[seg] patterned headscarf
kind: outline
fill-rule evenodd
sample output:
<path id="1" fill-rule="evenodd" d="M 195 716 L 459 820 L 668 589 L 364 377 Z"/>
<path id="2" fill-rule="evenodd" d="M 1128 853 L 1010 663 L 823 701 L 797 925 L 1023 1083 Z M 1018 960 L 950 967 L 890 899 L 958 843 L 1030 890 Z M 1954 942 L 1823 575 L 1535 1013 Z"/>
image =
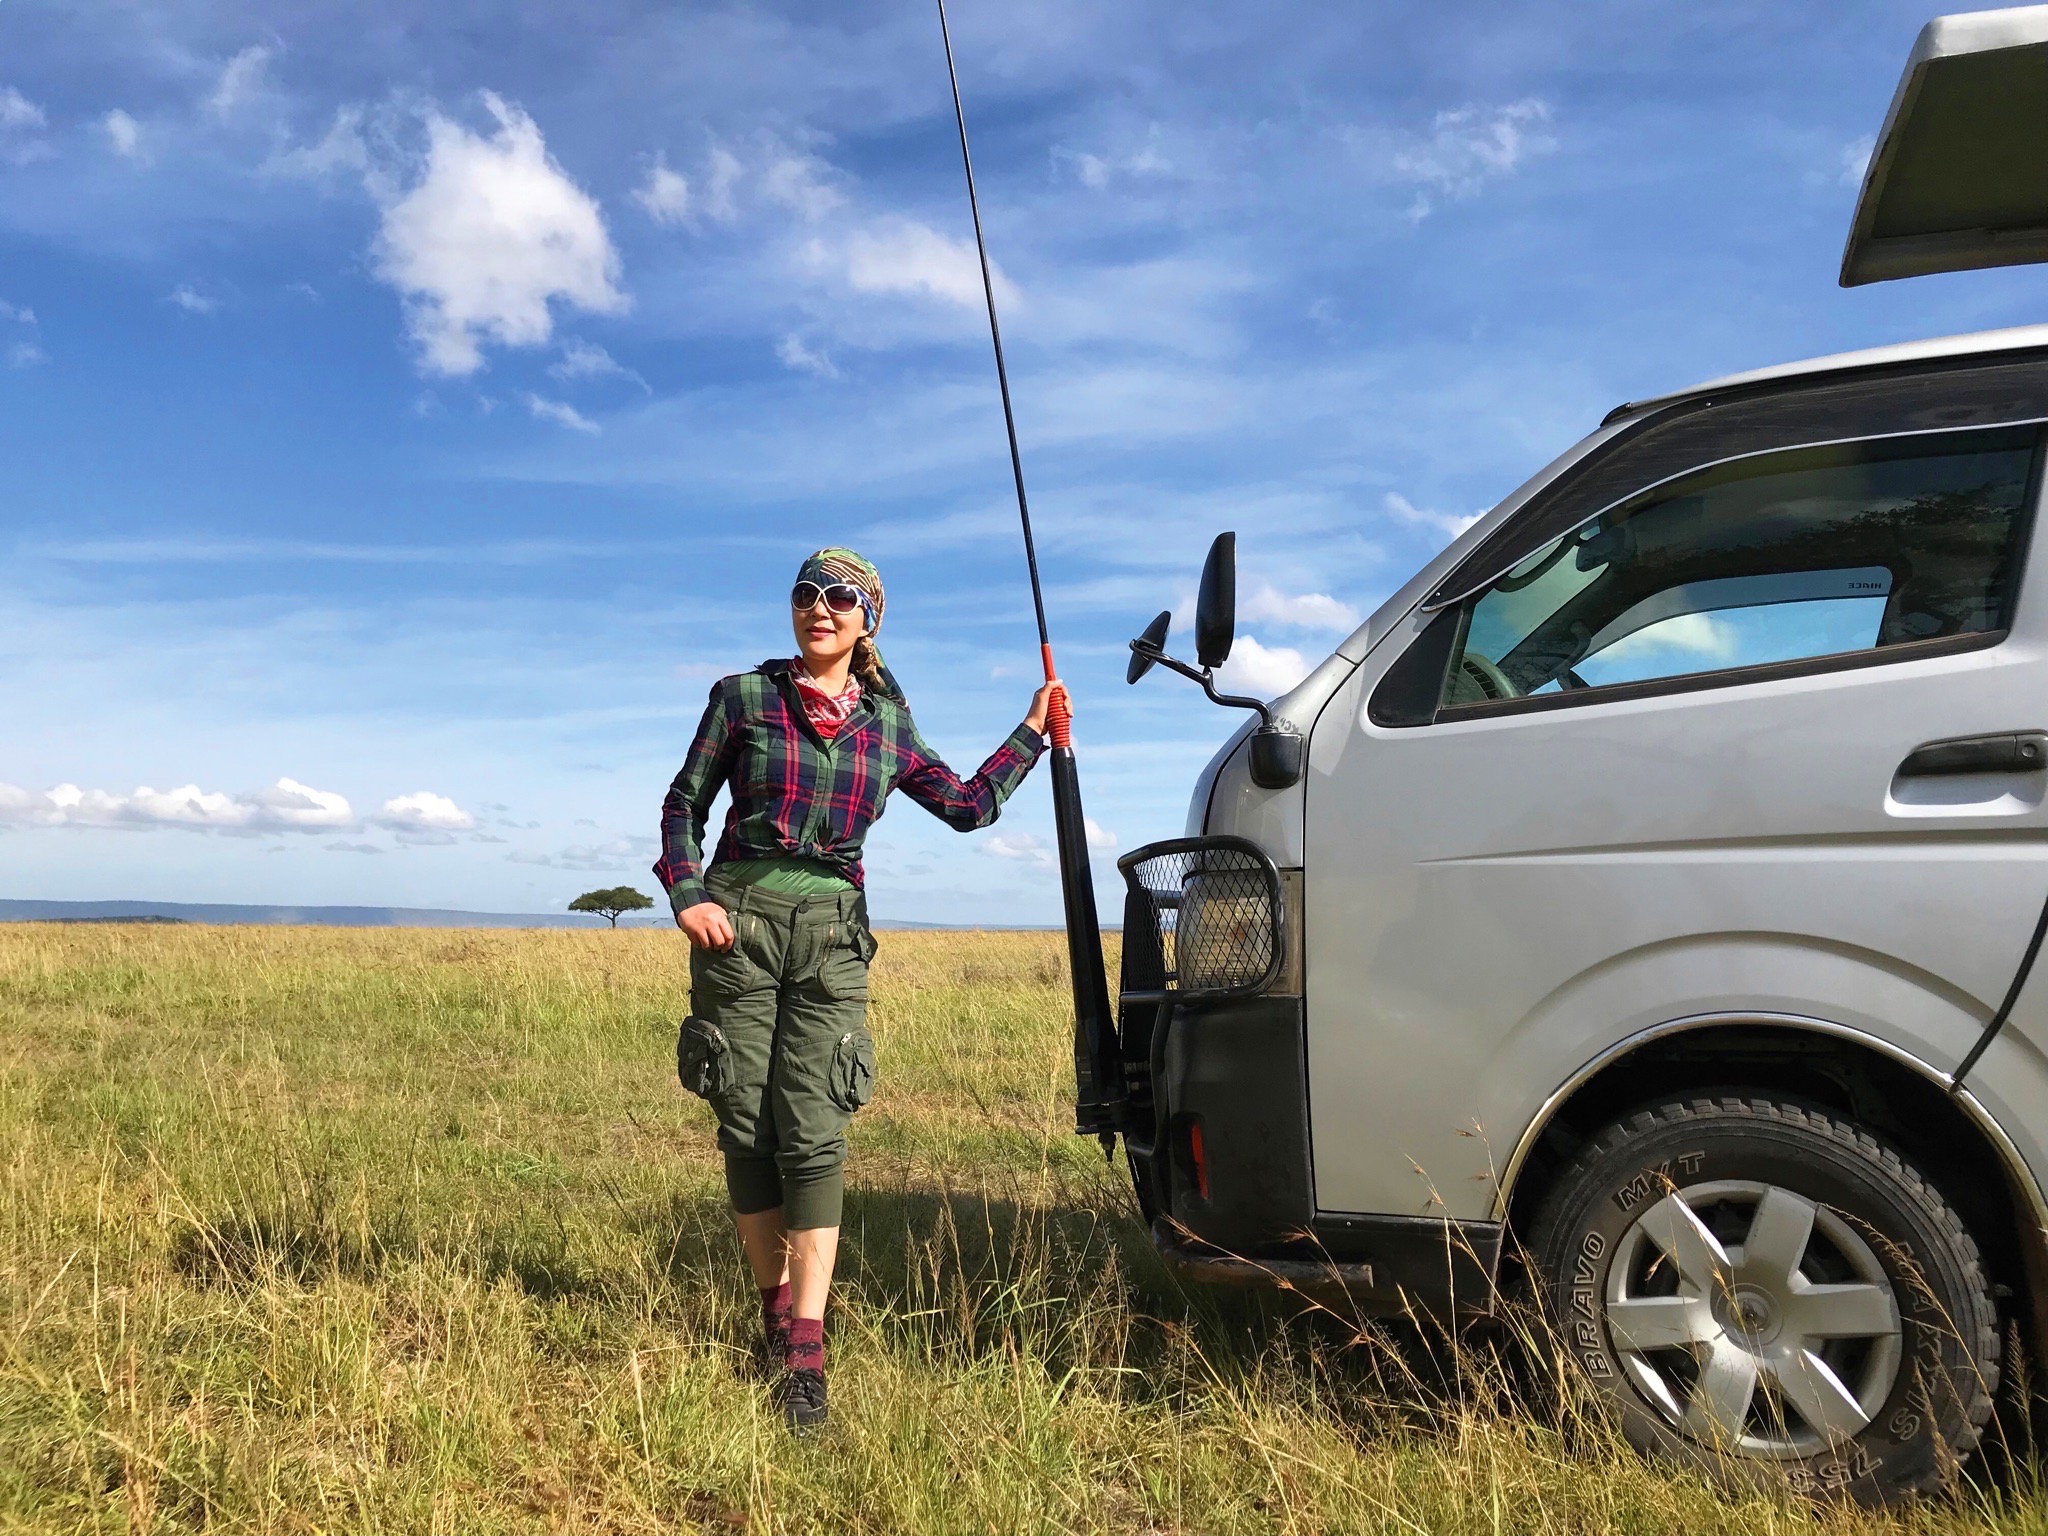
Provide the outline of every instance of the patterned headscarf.
<path id="1" fill-rule="evenodd" d="M 867 616 L 866 633 L 871 637 L 880 626 L 885 604 L 883 587 L 877 569 L 856 551 L 842 547 L 829 547 L 813 553 L 802 565 L 796 581 L 810 581 L 820 586 L 842 582 L 851 584 L 861 591 Z"/>
<path id="2" fill-rule="evenodd" d="M 860 591 L 866 620 L 864 642 L 872 666 L 862 666 L 863 654 L 858 646 L 855 653 L 856 668 L 867 686 L 902 701 L 902 692 L 883 661 L 873 639 L 881 624 L 886 605 L 883 583 L 874 565 L 849 547 L 830 547 L 817 551 L 805 560 L 796 578 L 823 586 L 838 582 L 850 583 Z"/>

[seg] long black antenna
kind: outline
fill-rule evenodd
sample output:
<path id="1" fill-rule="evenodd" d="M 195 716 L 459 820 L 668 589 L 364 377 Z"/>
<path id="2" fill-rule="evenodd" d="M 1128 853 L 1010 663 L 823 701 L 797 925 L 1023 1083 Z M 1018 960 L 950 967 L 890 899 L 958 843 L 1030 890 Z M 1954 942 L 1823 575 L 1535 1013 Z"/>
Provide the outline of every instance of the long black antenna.
<path id="1" fill-rule="evenodd" d="M 1047 712 L 1053 799 L 1076 1023 L 1074 1047 L 1077 1087 L 1077 1131 L 1099 1136 L 1106 1153 L 1112 1149 L 1126 1101 L 1119 1042 L 1109 1000 L 1083 811 L 1071 738 L 1071 711 L 1063 689 L 1054 691 Z M 1045 678 L 1049 682 L 1056 678 L 990 266 L 976 192 L 966 123 L 944 1 L 937 3 L 987 309 Z"/>
<path id="2" fill-rule="evenodd" d="M 991 271 L 979 210 L 967 130 L 944 1 L 936 0 L 954 107 L 996 366 L 1040 644 L 1044 652 L 1047 680 L 1053 677 L 1048 630 L 1010 390 L 1008 380 Z"/>

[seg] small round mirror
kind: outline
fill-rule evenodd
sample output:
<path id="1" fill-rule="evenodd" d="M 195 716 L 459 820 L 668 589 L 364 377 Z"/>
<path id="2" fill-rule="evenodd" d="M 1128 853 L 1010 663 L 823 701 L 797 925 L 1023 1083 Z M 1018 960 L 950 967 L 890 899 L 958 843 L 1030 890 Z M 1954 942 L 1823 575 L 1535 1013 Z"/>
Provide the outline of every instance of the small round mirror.
<path id="1" fill-rule="evenodd" d="M 1127 668 L 1127 684 L 1136 684 L 1154 665 L 1156 654 L 1163 651 L 1171 619 L 1171 611 L 1162 611 L 1148 625 L 1139 638 L 1131 642 L 1132 657 Z"/>

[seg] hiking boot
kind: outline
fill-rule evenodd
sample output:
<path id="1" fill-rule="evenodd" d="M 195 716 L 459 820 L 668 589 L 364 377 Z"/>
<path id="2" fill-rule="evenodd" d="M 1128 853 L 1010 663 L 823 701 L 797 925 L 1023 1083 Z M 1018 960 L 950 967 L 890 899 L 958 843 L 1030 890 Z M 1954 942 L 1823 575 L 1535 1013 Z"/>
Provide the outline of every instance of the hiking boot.
<path id="1" fill-rule="evenodd" d="M 793 1430 L 810 1429 L 825 1422 L 829 1415 L 824 1371 L 811 1368 L 793 1368 L 786 1371 L 779 1381 L 777 1395 L 787 1421 Z"/>

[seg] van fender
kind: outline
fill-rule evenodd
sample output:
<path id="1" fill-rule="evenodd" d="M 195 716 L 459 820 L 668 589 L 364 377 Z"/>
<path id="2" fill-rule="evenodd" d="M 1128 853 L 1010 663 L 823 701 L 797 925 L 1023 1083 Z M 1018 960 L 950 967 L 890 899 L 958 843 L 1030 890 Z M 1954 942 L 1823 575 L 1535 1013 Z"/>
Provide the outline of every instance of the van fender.
<path id="1" fill-rule="evenodd" d="M 1996 1151 L 2023 1213 L 2030 1216 L 2036 1238 L 2048 1253 L 2048 1200 L 2026 1159 L 2002 1124 L 1970 1087 L 1956 1085 L 1950 1075 L 1884 1037 L 1846 1024 L 1806 1015 L 1750 1011 L 1697 1013 L 1640 1029 L 1588 1060 L 1546 1097 L 1514 1146 L 1499 1178 L 1492 1219 L 1505 1221 L 1517 1181 L 1535 1147 L 1559 1108 L 1601 1071 L 1643 1047 L 1681 1033 L 1721 1026 L 1765 1026 L 1804 1031 L 1849 1041 L 1905 1067 L 1947 1093 Z"/>
<path id="2" fill-rule="evenodd" d="M 1659 940 L 1607 958 L 1552 987 L 1501 1035 L 1487 1056 L 1471 1112 L 1488 1136 L 1496 1176 L 1494 1202 L 1504 1210 L 1530 1149 L 1556 1111 L 1579 1087 L 1623 1055 L 1677 1031 L 1722 1023 L 1773 1023 L 1875 1042 L 1878 1051 L 1949 1092 L 1950 1073 L 1976 1043 L 1995 1007 L 1938 976 L 1860 946 L 1811 935 L 1732 931 Z M 1975 1102 L 1998 1122 L 2028 1168 L 2041 1167 L 2041 1131 L 2048 1130 L 2048 1066 L 2022 1008 L 1970 1080 Z M 1501 1133 L 1514 1138 L 1503 1161 Z"/>
<path id="3" fill-rule="evenodd" d="M 1820 1035 L 1847 1042 L 1899 1066 L 1943 1092 L 1992 1151 L 2004 1175 L 2005 1193 L 2027 1294 L 2021 1306 L 2030 1348 L 2037 1357 L 2048 1352 L 2048 1202 L 2028 1157 L 2005 1126 L 2044 1123 L 2037 1117 L 2043 1106 L 2038 1053 L 2029 1048 L 2024 1073 L 1979 1072 L 1975 1082 L 2007 1082 L 2024 1075 L 2028 1091 L 2016 1105 L 2012 1093 L 2001 1094 L 2003 1102 L 1988 1105 L 1974 1087 L 1962 1085 L 1919 1054 L 1870 1030 L 1813 1015 L 1759 1010 L 1729 1010 L 1687 1015 L 1637 1029 L 1587 1060 L 1545 1098 L 1517 1140 L 1498 1179 L 1493 1218 L 1505 1224 L 1521 1177 L 1542 1135 L 1562 1107 L 1606 1069 L 1651 1045 L 1689 1032 L 1730 1026 L 1771 1028 Z M 2031 1104 L 2033 1119 L 2019 1104 Z"/>
<path id="4" fill-rule="evenodd" d="M 2028 1248 L 2039 1246 L 2044 1282 L 2048 1282 L 2048 1200 L 2037 1172 L 2048 1158 L 2048 1061 L 2039 1042 L 2048 1038 L 2048 997 L 2022 996 L 2010 1027 L 1995 1040 L 1964 1086 L 1951 1075 L 1978 1040 L 1995 1006 L 1896 958 L 1813 936 L 1733 932 L 1662 941 L 1607 959 L 1554 989 L 1501 1038 L 1483 1073 L 1478 1100 L 1484 1130 L 1513 1134 L 1504 1159 L 1496 1162 L 1491 1216 L 1505 1220 L 1534 1149 L 1559 1110 L 1603 1071 L 1645 1047 L 1685 1032 L 1729 1025 L 1802 1031 L 1848 1042 L 1889 1061 L 1940 1090 L 1984 1138 L 2005 1174 L 2013 1223 Z"/>

